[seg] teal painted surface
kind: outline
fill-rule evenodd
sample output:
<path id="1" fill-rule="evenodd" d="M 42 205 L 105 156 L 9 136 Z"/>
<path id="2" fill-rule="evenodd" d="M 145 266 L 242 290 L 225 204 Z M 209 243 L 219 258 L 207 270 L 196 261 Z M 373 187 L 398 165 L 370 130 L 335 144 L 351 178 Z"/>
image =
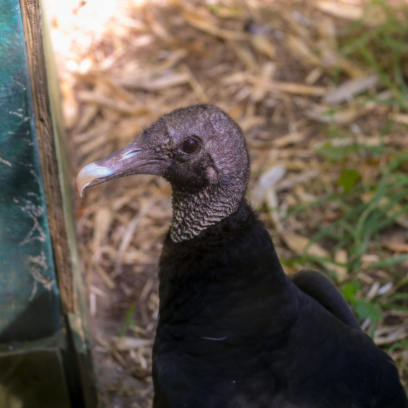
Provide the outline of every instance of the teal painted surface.
<path id="1" fill-rule="evenodd" d="M 32 340 L 51 335 L 62 326 L 58 289 L 57 285 L 50 238 L 35 129 L 23 29 L 19 0 L 0 0 L 0 197 L 0 342 Z"/>

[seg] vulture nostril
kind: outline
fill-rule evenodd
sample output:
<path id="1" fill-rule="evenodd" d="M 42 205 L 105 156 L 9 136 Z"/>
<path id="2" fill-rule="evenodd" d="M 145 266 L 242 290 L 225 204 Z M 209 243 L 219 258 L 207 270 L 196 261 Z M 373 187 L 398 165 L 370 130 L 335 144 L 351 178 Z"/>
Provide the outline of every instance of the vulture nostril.
<path id="1" fill-rule="evenodd" d="M 127 153 L 123 155 L 122 160 L 128 159 L 134 156 L 140 152 L 140 150 L 135 150 L 133 151 L 127 152 Z"/>

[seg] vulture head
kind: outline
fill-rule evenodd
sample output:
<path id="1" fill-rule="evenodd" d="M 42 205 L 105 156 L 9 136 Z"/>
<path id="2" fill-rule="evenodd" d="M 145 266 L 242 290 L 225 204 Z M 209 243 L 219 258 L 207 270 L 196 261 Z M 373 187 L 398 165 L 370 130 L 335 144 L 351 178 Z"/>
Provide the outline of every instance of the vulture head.
<path id="1" fill-rule="evenodd" d="M 175 243 L 194 238 L 204 230 L 237 210 L 245 194 L 249 176 L 249 158 L 244 137 L 238 125 L 223 110 L 211 105 L 196 105 L 176 110 L 163 116 L 142 133 L 137 139 L 102 160 L 86 165 L 79 173 L 76 180 L 76 188 L 81 196 L 86 188 L 121 177 L 137 174 L 148 174 L 161 176 L 171 184 L 173 192 L 173 218 L 170 232 L 171 238 Z"/>

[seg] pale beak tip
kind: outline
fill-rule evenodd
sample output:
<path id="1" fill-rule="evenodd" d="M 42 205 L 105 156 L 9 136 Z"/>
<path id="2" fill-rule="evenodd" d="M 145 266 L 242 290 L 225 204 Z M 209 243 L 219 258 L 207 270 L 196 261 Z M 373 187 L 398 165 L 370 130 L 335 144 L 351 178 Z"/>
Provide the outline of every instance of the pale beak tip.
<path id="1" fill-rule="evenodd" d="M 96 180 L 112 175 L 115 171 L 104 166 L 100 166 L 94 163 L 91 163 L 86 166 L 78 173 L 75 184 L 76 189 L 78 193 L 82 198 L 83 194 L 83 191 L 92 183 Z"/>
<path id="2" fill-rule="evenodd" d="M 86 187 L 92 182 L 83 177 L 83 173 L 81 169 L 81 171 L 78 175 L 75 182 L 75 186 L 76 190 L 81 197 L 83 197 L 83 192 L 86 188 Z"/>

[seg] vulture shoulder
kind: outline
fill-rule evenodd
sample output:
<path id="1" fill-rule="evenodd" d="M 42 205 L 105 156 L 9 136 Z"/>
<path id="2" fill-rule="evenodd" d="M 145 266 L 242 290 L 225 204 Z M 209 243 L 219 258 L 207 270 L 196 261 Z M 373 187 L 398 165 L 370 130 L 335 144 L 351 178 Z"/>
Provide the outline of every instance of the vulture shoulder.
<path id="1" fill-rule="evenodd" d="M 292 277 L 292 281 L 301 291 L 314 299 L 333 315 L 345 324 L 357 330 L 361 330 L 359 323 L 342 295 L 329 279 L 319 272 L 314 270 L 301 270 Z"/>

